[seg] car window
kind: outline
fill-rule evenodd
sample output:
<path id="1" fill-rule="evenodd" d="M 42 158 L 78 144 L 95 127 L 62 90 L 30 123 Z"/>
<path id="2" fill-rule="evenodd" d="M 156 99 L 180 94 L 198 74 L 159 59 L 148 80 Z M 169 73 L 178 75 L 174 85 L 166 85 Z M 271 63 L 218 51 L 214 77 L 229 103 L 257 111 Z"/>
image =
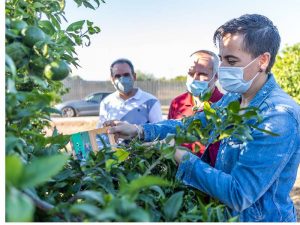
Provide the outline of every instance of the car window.
<path id="1" fill-rule="evenodd" d="M 85 101 L 94 102 L 100 103 L 102 99 L 108 95 L 110 93 L 98 93 L 90 95 L 85 98 Z"/>
<path id="2" fill-rule="evenodd" d="M 103 95 L 101 94 L 97 94 L 93 95 L 92 101 L 96 101 L 98 104 L 102 99 Z"/>
<path id="3" fill-rule="evenodd" d="M 93 99 L 93 95 L 90 95 L 86 97 L 83 99 L 86 101 L 91 101 Z"/>

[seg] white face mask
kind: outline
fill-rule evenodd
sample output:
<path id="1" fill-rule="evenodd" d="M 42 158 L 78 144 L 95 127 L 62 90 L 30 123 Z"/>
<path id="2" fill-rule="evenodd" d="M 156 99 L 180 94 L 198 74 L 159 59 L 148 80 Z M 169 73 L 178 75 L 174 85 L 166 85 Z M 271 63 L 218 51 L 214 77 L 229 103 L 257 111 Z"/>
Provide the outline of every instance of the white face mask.
<path id="1" fill-rule="evenodd" d="M 219 81 L 223 89 L 229 92 L 238 93 L 242 94 L 248 91 L 255 78 L 259 75 L 259 71 L 251 80 L 247 81 L 244 80 L 244 69 L 246 68 L 259 57 L 260 56 L 258 56 L 247 65 L 244 67 L 219 67 Z"/>

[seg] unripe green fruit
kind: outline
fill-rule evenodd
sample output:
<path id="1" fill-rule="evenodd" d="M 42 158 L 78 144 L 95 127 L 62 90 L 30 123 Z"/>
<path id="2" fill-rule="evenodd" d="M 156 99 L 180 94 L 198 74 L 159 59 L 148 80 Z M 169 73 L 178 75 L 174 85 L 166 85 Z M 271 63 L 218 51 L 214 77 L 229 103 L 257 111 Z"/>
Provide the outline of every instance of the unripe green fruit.
<path id="1" fill-rule="evenodd" d="M 19 42 L 15 42 L 6 46 L 6 52 L 13 60 L 16 66 L 18 67 L 22 66 L 23 62 L 24 62 L 24 58 L 26 58 L 28 53 L 28 49 L 24 45 Z"/>
<path id="2" fill-rule="evenodd" d="M 30 47 L 31 47 L 36 43 L 40 41 L 44 41 L 46 37 L 45 33 L 39 28 L 34 26 L 28 26 L 24 31 L 24 32 L 22 31 L 24 34 L 23 40 L 26 45 Z"/>
<path id="3" fill-rule="evenodd" d="M 13 29 L 17 31 L 18 33 L 20 32 L 27 27 L 28 27 L 27 23 L 21 20 L 12 20 L 10 24 L 11 29 Z"/>
<path id="4" fill-rule="evenodd" d="M 44 75 L 49 79 L 57 81 L 65 79 L 69 74 L 70 73 L 70 69 L 68 65 L 65 61 L 61 60 L 63 61 L 55 61 L 47 65 L 46 66 L 44 71 Z"/>

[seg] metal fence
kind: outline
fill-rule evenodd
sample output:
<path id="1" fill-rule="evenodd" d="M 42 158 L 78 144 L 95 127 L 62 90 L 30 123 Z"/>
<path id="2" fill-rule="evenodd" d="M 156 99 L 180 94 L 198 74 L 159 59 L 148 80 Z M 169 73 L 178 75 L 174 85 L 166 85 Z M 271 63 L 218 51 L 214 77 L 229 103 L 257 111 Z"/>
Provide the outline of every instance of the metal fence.
<path id="1" fill-rule="evenodd" d="M 151 81 L 136 81 L 135 86 L 140 88 L 145 91 L 151 93 L 159 99 L 162 106 L 169 106 L 172 99 L 182 93 L 186 90 L 185 83 L 176 81 L 166 81 L 155 80 Z M 98 92 L 111 92 L 116 91 L 110 81 L 88 81 L 80 79 L 64 79 L 63 83 L 65 87 L 69 88 L 69 92 L 62 97 L 63 101 L 70 100 L 81 99 L 87 95 L 91 93 Z"/>

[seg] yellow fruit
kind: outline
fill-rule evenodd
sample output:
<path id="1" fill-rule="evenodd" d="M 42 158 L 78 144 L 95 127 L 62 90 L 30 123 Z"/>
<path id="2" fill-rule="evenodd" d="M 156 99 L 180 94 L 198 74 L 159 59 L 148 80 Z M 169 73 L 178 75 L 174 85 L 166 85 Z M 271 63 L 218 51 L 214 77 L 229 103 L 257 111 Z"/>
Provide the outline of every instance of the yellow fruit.
<path id="1" fill-rule="evenodd" d="M 61 60 L 63 61 L 55 61 L 47 65 L 46 66 L 44 70 L 44 75 L 49 79 L 57 81 L 65 79 L 69 74 L 70 73 L 70 69 L 68 65 L 65 61 Z"/>

